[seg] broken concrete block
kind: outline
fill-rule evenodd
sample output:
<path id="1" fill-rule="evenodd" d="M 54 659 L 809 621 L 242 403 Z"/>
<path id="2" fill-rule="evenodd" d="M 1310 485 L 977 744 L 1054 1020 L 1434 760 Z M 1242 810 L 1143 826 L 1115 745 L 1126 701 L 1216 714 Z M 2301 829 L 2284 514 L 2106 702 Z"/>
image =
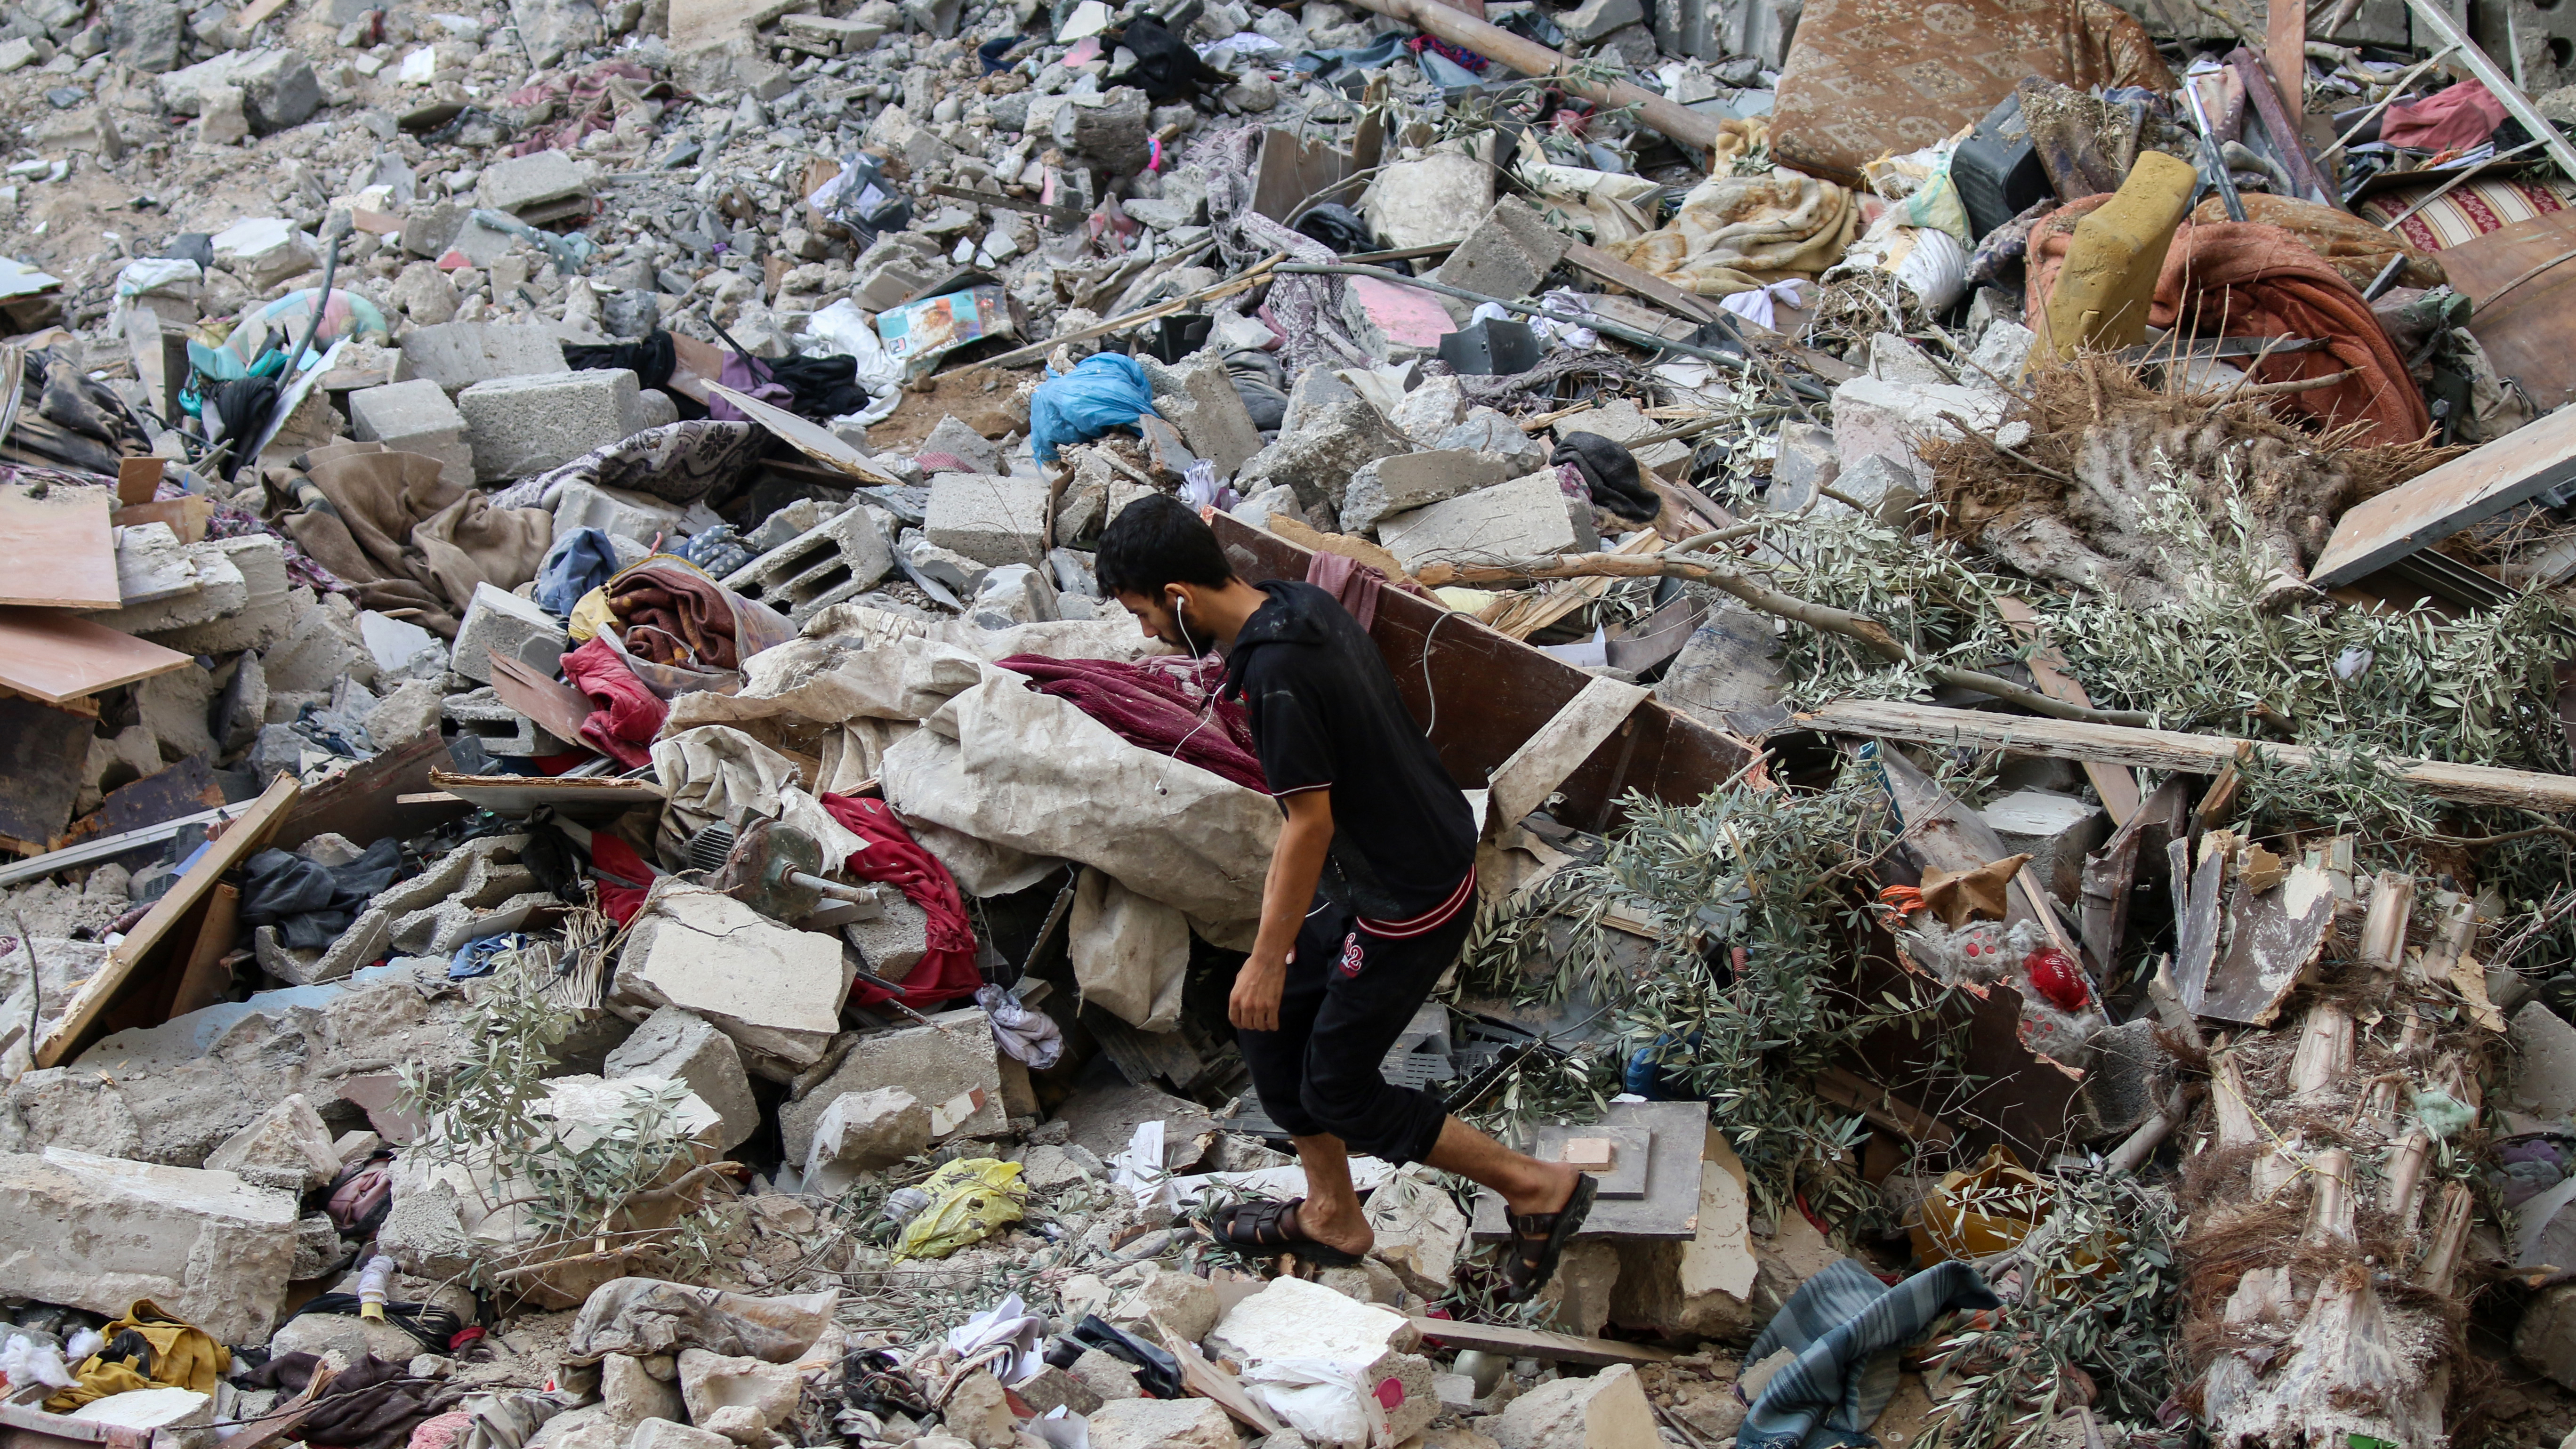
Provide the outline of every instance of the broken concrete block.
<path id="1" fill-rule="evenodd" d="M 1665 424 L 1647 417 L 1634 401 L 1622 397 L 1561 421 L 1554 425 L 1554 435 L 1560 440 L 1575 432 L 1591 433 L 1624 444 L 1662 430 Z M 1678 440 L 1666 440 L 1629 449 L 1640 467 L 1669 479 L 1678 478 L 1692 457 L 1690 446 Z"/>
<path id="2" fill-rule="evenodd" d="M 927 474 L 954 472 L 989 474 L 1003 471 L 1000 451 L 978 432 L 952 415 L 943 417 L 915 451 L 915 459 Z M 966 465 L 962 467 L 940 466 L 943 459 L 953 459 Z"/>
<path id="3" fill-rule="evenodd" d="M 722 580 L 724 587 L 782 613 L 799 626 L 823 610 L 871 589 L 895 568 L 891 546 L 870 508 L 854 506 L 761 556 Z"/>
<path id="4" fill-rule="evenodd" d="M 682 1080 L 717 1112 L 723 1123 L 719 1149 L 730 1151 L 759 1130 L 761 1116 L 735 1043 L 706 1020 L 678 1006 L 664 1006 L 654 1011 L 625 1041 L 608 1053 L 602 1075 L 611 1080 L 641 1075 Z"/>
<path id="5" fill-rule="evenodd" d="M 2031 854 L 2030 865 L 2044 885 L 2061 900 L 2077 899 L 2086 855 L 2101 845 L 2110 832 L 2110 819 L 2100 806 L 2071 796 L 2036 790 L 2019 790 L 1998 798 L 1977 813 L 2003 839 L 2006 852 Z"/>
<path id="6" fill-rule="evenodd" d="M 637 1425 L 626 1449 L 734 1449 L 733 1442 L 718 1434 L 677 1421 L 673 1418 L 650 1418 Z"/>
<path id="7" fill-rule="evenodd" d="M 2026 367 L 2037 340 L 2036 334 L 2023 324 L 2006 319 L 1999 319 L 1989 324 L 1973 349 L 1962 372 L 1962 380 L 1995 388 L 2015 386 Z"/>
<path id="8" fill-rule="evenodd" d="M 580 528 L 597 528 L 614 538 L 649 547 L 657 539 L 679 532 L 684 511 L 663 501 L 645 495 L 573 481 L 558 489 L 553 507 L 554 534 L 557 539 Z"/>
<path id="9" fill-rule="evenodd" d="M 1999 391 L 1957 384 L 1898 384 L 1863 376 L 1836 385 L 1832 408 L 1834 445 L 1844 471 L 1850 471 L 1864 456 L 1883 455 L 1898 460 L 1916 475 L 1920 492 L 1929 492 L 1932 483 L 1929 466 L 1917 458 L 1913 442 L 1920 436 L 1957 437 L 1958 429 L 1947 415 L 1954 414 L 2007 447 L 2017 447 L 2029 437 L 2028 423 L 2004 418 L 2009 396 Z"/>
<path id="10" fill-rule="evenodd" d="M 1466 1252 L 1470 1222 L 1451 1197 L 1425 1174 L 1409 1167 L 1380 1185 L 1364 1207 L 1364 1219 L 1375 1235 L 1371 1255 L 1393 1269 L 1408 1290 L 1433 1302 L 1452 1291 L 1457 1265 Z"/>
<path id="11" fill-rule="evenodd" d="M 1323 505 L 1337 517 L 1351 473 L 1370 461 L 1419 450 L 1417 444 L 1393 427 L 1378 410 L 1346 388 L 1343 395 L 1327 403 L 1301 408 L 1294 393 L 1281 431 L 1275 441 L 1245 463 L 1234 486 L 1247 496 L 1266 487 L 1283 484 L 1294 489 L 1301 504 L 1310 509 Z"/>
<path id="12" fill-rule="evenodd" d="M 1571 499 L 1559 489 L 1556 475 L 1551 469 L 1380 520 L 1379 539 L 1410 572 L 1433 560 L 1508 557 L 1590 551 L 1600 546 L 1587 501 Z"/>
<path id="13" fill-rule="evenodd" d="M 441 462 L 441 479 L 462 487 L 474 483 L 473 457 L 463 417 L 436 383 L 422 377 L 350 393 L 347 400 L 352 424 L 351 435 L 360 441 L 380 441 L 389 449 L 432 457 Z"/>
<path id="14" fill-rule="evenodd" d="M 139 1442 L 167 1445 L 172 1449 L 209 1449 L 218 1442 L 214 1428 L 215 1396 L 176 1386 L 156 1386 L 128 1390 L 97 1399 L 72 1410 L 68 1417 L 82 1422 L 135 1433 Z"/>
<path id="15" fill-rule="evenodd" d="M 1535 295 L 1548 275 L 1563 259 L 1573 239 L 1550 225 L 1537 211 L 1513 196 L 1501 198 L 1430 277 L 1442 284 L 1514 300 Z M 1443 296 L 1442 303 L 1462 325 L 1476 304 Z M 1618 4 L 1634 12 L 1638 0 L 1594 0 L 1595 4 Z"/>
<path id="16" fill-rule="evenodd" d="M 824 1112 L 842 1095 L 898 1086 L 935 1108 L 970 1092 L 982 1092 L 985 1102 L 951 1130 L 965 1137 L 991 1137 L 1007 1130 L 1002 1081 L 989 1026 L 979 1010 L 970 1009 L 936 1014 L 929 1025 L 851 1037 L 840 1063 L 820 1079 L 805 1085 L 777 1114 L 787 1161 L 806 1161 Z"/>
<path id="17" fill-rule="evenodd" d="M 1784 424 L 1776 440 L 1770 486 L 1763 496 L 1767 507 L 1792 513 L 1804 507 L 1822 486 L 1834 483 L 1842 466 L 1831 429 L 1814 424 L 1793 422 Z"/>
<path id="18" fill-rule="evenodd" d="M 986 565 L 1042 562 L 1045 553 L 1044 534 L 1050 491 L 1045 479 L 1012 475 L 960 475 L 942 475 L 932 480 L 923 531 L 928 542 L 959 553 Z"/>
<path id="19" fill-rule="evenodd" d="M 1610 1446 L 1652 1446 L 1661 1443 L 1654 1411 L 1634 1367 L 1616 1364 L 1593 1376 L 1558 1378 L 1517 1397 L 1489 1422 L 1495 1441 L 1505 1449 L 1604 1449 Z"/>
<path id="20" fill-rule="evenodd" d="M 988 571 L 968 605 L 967 616 L 982 628 L 993 629 L 1038 622 L 1051 622 L 1060 617 L 1055 589 L 1044 573 L 1026 564 L 1008 564 Z"/>
<path id="21" fill-rule="evenodd" d="M 2536 1000 L 2523 1005 L 2510 1019 L 2509 1039 L 2515 1054 L 2515 1064 L 2504 1094 L 2506 1103 L 2530 1115 L 2553 1120 L 2576 1115 L 2576 1029 Z"/>
<path id="22" fill-rule="evenodd" d="M 152 526 L 169 539 L 171 550 L 192 577 L 187 587 L 132 599 L 118 609 L 93 613 L 87 617 L 122 632 L 151 635 L 217 622 L 239 615 L 249 604 L 248 582 L 219 541 L 210 540 L 180 547 L 165 525 Z M 120 589 L 124 588 L 126 548 L 119 547 Z M 139 551 L 144 540 L 137 539 L 136 568 L 145 567 Z M 143 530 L 128 529 L 119 531 L 131 539 Z"/>
<path id="23" fill-rule="evenodd" d="M 195 592 L 200 588 L 196 568 L 175 531 L 166 523 L 155 522 L 111 529 L 120 603 L 127 607 Z"/>
<path id="24" fill-rule="evenodd" d="M 541 324 L 461 322 L 412 329 L 400 341 L 403 365 L 408 375 L 433 381 L 451 396 L 476 383 L 504 378 L 570 373 L 555 333 Z"/>
<path id="25" fill-rule="evenodd" d="M 2529 1300 L 2517 1327 L 2513 1341 L 2516 1355 L 2566 1388 L 2576 1388 L 2576 1284 L 2563 1284 L 2544 1289 Z"/>
<path id="26" fill-rule="evenodd" d="M 882 899 L 882 915 L 844 924 L 843 935 L 861 954 L 870 972 L 891 980 L 903 980 L 927 953 L 928 915 L 922 907 L 897 893 Z"/>
<path id="27" fill-rule="evenodd" d="M 685 1400 L 675 1382 L 664 1382 L 645 1369 L 643 1359 L 634 1355 L 611 1353 L 600 1360 L 600 1406 L 607 1418 L 621 1425 L 638 1426 L 648 1420 L 677 1420 L 686 1413 Z"/>
<path id="28" fill-rule="evenodd" d="M 801 1392 L 802 1374 L 792 1365 L 772 1364 L 757 1358 L 723 1356 L 694 1347 L 683 1349 L 678 1356 L 678 1379 L 690 1420 L 721 1433 L 748 1418 L 749 1432 L 737 1429 L 726 1436 L 744 1444 L 766 1443 L 766 1431 L 786 1421 L 794 1413 Z"/>
<path id="29" fill-rule="evenodd" d="M 487 686 L 443 698 L 440 708 L 444 718 L 458 725 L 459 733 L 476 737 L 486 755 L 508 758 L 534 758 L 562 754 L 575 746 L 558 738 L 502 701 L 494 689 Z"/>
<path id="30" fill-rule="evenodd" d="M 1722 1134 L 1711 1132 L 1703 1160 L 1696 1236 L 1685 1242 L 1624 1240 L 1615 1244 L 1620 1269 L 1610 1300 L 1610 1318 L 1624 1325 L 1652 1325 L 1668 1335 L 1735 1341 L 1750 1332 L 1756 1323 L 1750 1305 L 1758 1270 L 1749 1232 L 1749 1198 L 1744 1167 Z"/>
<path id="31" fill-rule="evenodd" d="M 1502 456 L 1460 451 L 1440 450 L 1396 455 L 1369 463 L 1352 473 L 1340 510 L 1341 532 L 1365 536 L 1383 518 L 1503 483 L 1526 472 Z"/>
<path id="32" fill-rule="evenodd" d="M 281 540 L 265 533 L 236 538 L 208 539 L 190 547 L 190 557 L 199 570 L 202 591 L 209 572 L 220 575 L 227 566 L 240 575 L 245 595 L 239 610 L 198 622 L 168 624 L 146 632 L 149 639 L 185 653 L 212 656 L 266 647 L 284 635 L 292 618 L 287 599 L 289 587 Z"/>
<path id="33" fill-rule="evenodd" d="M 806 1191 L 837 1195 L 861 1172 L 889 1166 L 926 1150 L 934 1138 L 931 1108 L 902 1087 L 881 1087 L 862 1092 L 844 1093 L 832 1099 L 814 1126 L 811 1145 L 804 1161 Z"/>
<path id="34" fill-rule="evenodd" d="M 416 1277 L 442 1281 L 461 1277 L 473 1270 L 479 1251 L 461 1221 L 459 1201 L 450 1187 L 399 1195 L 392 1201 L 377 1234 L 377 1249 L 394 1259 L 404 1272 Z"/>
<path id="35" fill-rule="evenodd" d="M 1237 1441 L 1229 1416 L 1212 1401 L 1201 1397 L 1167 1400 L 1138 1398 L 1111 1401 L 1086 1417 L 1090 1449 L 1236 1449 Z"/>
<path id="36" fill-rule="evenodd" d="M 1490 407 L 1472 407 L 1462 420 L 1434 440 L 1432 451 L 1465 451 L 1500 456 L 1512 467 L 1512 477 L 1545 467 L 1550 451 L 1549 441 L 1526 432 L 1516 420 Z"/>
<path id="37" fill-rule="evenodd" d="M 1387 165 L 1369 185 L 1358 207 L 1388 248 L 1399 249 L 1459 241 L 1490 209 L 1494 199 L 1494 168 L 1480 158 L 1446 151 Z"/>
<path id="38" fill-rule="evenodd" d="M 1224 1306 L 1216 1290 L 1208 1281 L 1189 1273 L 1166 1270 L 1161 1264 L 1148 1262 L 1120 1272 L 1120 1277 L 1132 1271 L 1140 1280 L 1119 1295 L 1107 1316 L 1110 1322 L 1158 1345 L 1168 1342 L 1156 1327 L 1157 1321 L 1184 1342 L 1196 1343 L 1213 1328 Z"/>
<path id="39" fill-rule="evenodd" d="M 541 606 L 486 582 L 478 583 L 459 627 L 449 666 L 456 673 L 489 685 L 493 680 L 492 658 L 495 654 L 520 660 L 548 678 L 555 675 L 568 642 L 564 625 Z"/>
<path id="40" fill-rule="evenodd" d="M 633 371 L 621 368 L 495 379 L 476 383 L 457 393 L 456 406 L 465 419 L 478 478 L 487 481 L 517 479 L 552 469 L 605 445 L 621 440 L 644 427 L 638 382 Z"/>
<path id="41" fill-rule="evenodd" d="M 1193 455 L 1211 462 L 1221 480 L 1232 477 L 1264 444 L 1217 351 L 1203 348 L 1171 368 L 1149 360 L 1144 361 L 1157 412 L 1179 431 Z"/>
<path id="42" fill-rule="evenodd" d="M 1355 1300 L 1311 1282 L 1281 1277 L 1259 1292 L 1236 1302 L 1206 1336 L 1208 1348 L 1247 1366 L 1274 1360 L 1327 1358 L 1365 1364 L 1381 1356 L 1398 1357 L 1417 1340 L 1404 1315 Z M 1362 1382 L 1376 1381 L 1363 1373 Z"/>
<path id="43" fill-rule="evenodd" d="M 591 194 L 591 168 L 564 151 L 549 149 L 496 162 L 483 169 L 477 188 L 477 198 L 483 207 L 514 214 L 551 203 Z"/>
<path id="44" fill-rule="evenodd" d="M 288 1096 L 218 1147 L 205 1161 L 206 1170 L 232 1172 L 251 1185 L 298 1194 L 331 1182 L 342 1166 L 332 1147 L 331 1133 L 301 1093 Z"/>
<path id="45" fill-rule="evenodd" d="M 0 1295 L 65 1304 L 108 1315 L 123 1314 L 138 1298 L 148 1298 L 227 1343 L 263 1343 L 273 1328 L 295 1255 L 297 1210 L 294 1196 L 250 1186 L 230 1172 L 167 1167 L 49 1146 L 41 1155 L 0 1154 Z"/>
<path id="46" fill-rule="evenodd" d="M 1030 1378 L 1013 1387 L 1013 1392 L 1042 1419 L 1060 1405 L 1069 1415 L 1086 1416 L 1097 1410 L 1106 1402 L 1100 1394 L 1070 1370 L 1046 1365 Z M 1131 1378 L 1129 1388 L 1135 1389 Z"/>
<path id="47" fill-rule="evenodd" d="M 261 290 L 316 268 L 320 262 L 308 237 L 283 218 L 253 218 L 240 221 L 211 237 L 211 246 L 215 264 L 239 277 L 248 286 Z"/>
<path id="48" fill-rule="evenodd" d="M 838 1028 L 840 1010 L 853 978 L 839 942 L 829 935 L 783 927 L 723 893 L 666 879 L 656 886 L 646 906 L 632 924 L 620 960 L 610 1005 L 634 1019 L 666 1004 L 683 1007 L 707 1020 L 759 1060 L 800 1068 L 817 1062 Z M 791 1161 L 803 1158 L 801 1141 L 788 1152 Z"/>

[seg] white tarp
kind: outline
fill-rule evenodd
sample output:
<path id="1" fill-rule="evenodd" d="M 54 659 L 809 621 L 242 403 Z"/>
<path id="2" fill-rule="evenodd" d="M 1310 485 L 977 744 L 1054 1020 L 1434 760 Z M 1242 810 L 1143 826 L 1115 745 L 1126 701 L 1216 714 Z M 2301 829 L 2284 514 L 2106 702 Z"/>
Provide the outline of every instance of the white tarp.
<path id="1" fill-rule="evenodd" d="M 1136 894 L 1099 870 L 1082 870 L 1069 915 L 1068 954 L 1083 999 L 1148 1032 L 1169 1032 L 1177 1027 L 1190 951 L 1189 922 L 1179 910 Z"/>

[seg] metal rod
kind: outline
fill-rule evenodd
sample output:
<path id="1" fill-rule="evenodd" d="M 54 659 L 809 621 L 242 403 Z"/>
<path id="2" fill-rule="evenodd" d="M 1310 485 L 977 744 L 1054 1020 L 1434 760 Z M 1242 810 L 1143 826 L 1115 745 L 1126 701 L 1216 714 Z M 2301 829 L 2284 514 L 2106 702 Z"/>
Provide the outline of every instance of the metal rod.
<path id="1" fill-rule="evenodd" d="M 2187 82 L 2183 88 L 2189 100 L 2196 121 L 2200 129 L 2204 152 L 2212 169 L 2212 180 L 2231 222 L 2245 222 L 2248 218 L 2241 197 L 2235 187 L 2224 154 L 2200 96 L 2198 87 Z"/>

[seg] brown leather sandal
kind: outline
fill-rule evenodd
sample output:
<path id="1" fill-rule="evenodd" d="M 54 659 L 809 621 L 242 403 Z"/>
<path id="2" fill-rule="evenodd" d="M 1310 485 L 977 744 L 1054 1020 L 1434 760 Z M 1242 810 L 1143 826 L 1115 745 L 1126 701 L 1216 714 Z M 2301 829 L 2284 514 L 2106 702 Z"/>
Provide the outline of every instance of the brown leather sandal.
<path id="1" fill-rule="evenodd" d="M 1304 1204 L 1305 1198 L 1283 1201 L 1264 1200 L 1240 1202 L 1220 1210 L 1208 1227 L 1217 1240 L 1242 1252 L 1275 1255 L 1291 1253 L 1325 1267 L 1355 1266 L 1361 1262 L 1360 1256 L 1307 1236 L 1290 1225 L 1290 1215 Z"/>
<path id="2" fill-rule="evenodd" d="M 1596 1198 L 1598 1183 L 1590 1174 L 1579 1174 L 1565 1206 L 1552 1213 L 1514 1214 L 1508 1217 L 1514 1240 L 1502 1266 L 1507 1285 L 1506 1301 L 1526 1302 L 1536 1297 L 1550 1281 L 1572 1236 L 1581 1228 Z"/>

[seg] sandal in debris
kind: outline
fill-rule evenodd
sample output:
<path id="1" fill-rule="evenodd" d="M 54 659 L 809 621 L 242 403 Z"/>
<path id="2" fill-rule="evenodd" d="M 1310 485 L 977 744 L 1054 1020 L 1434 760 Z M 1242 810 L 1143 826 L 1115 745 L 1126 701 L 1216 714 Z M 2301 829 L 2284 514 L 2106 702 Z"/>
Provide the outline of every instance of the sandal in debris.
<path id="1" fill-rule="evenodd" d="M 1536 1297 L 1554 1275 L 1566 1245 L 1583 1224 L 1595 1200 L 1598 1184 L 1589 1174 L 1579 1174 L 1566 1204 L 1554 1213 L 1510 1214 L 1513 1245 L 1502 1266 L 1507 1285 L 1507 1302 L 1526 1302 Z"/>
<path id="2" fill-rule="evenodd" d="M 1304 1204 L 1305 1198 L 1283 1201 L 1246 1201 L 1220 1210 L 1209 1226 L 1217 1240 L 1243 1252 L 1274 1255 L 1293 1253 L 1322 1267 L 1357 1266 L 1361 1257 L 1305 1235 L 1291 1224 L 1291 1215 Z"/>

